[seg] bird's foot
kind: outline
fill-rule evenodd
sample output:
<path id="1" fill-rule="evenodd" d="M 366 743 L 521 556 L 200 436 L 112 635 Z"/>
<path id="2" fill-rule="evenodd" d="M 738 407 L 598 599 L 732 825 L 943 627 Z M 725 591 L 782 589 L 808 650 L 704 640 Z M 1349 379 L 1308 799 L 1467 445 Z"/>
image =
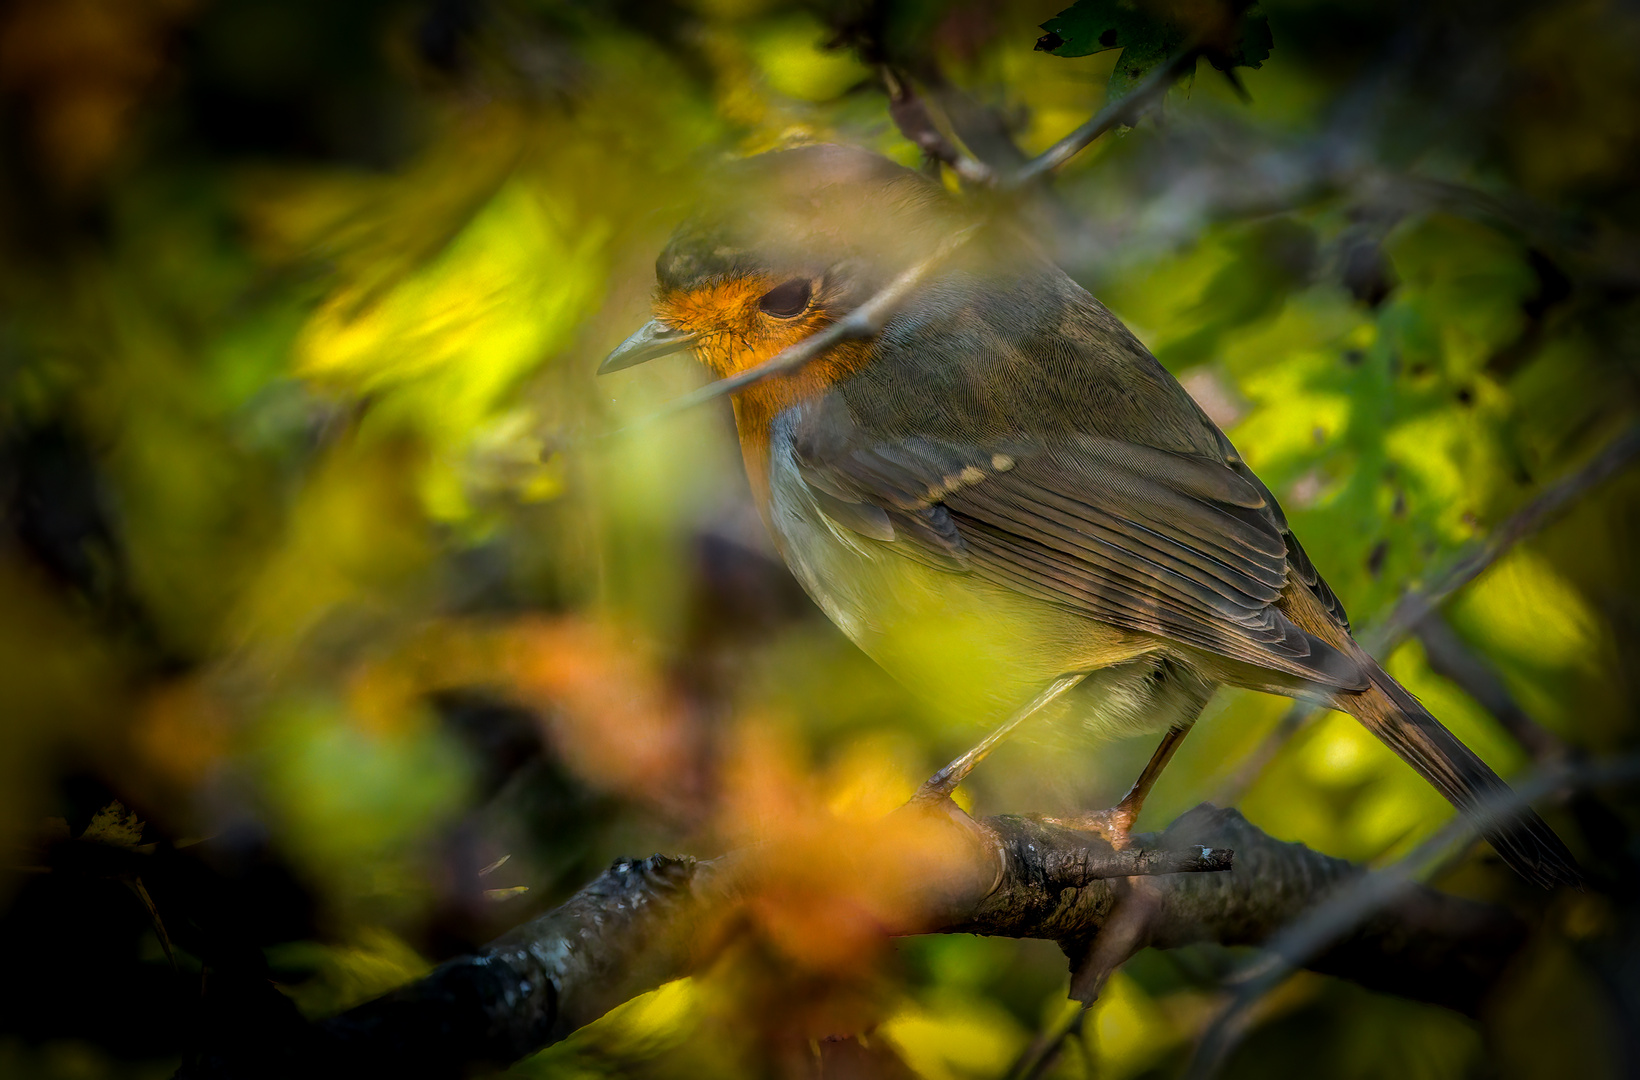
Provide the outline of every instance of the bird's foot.
<path id="1" fill-rule="evenodd" d="M 1131 843 L 1131 830 L 1138 816 L 1139 806 L 1129 805 L 1126 800 L 1116 806 L 1100 810 L 1083 812 L 1074 816 L 1048 819 L 1051 823 L 1075 830 L 1094 833 L 1102 837 L 1116 850 L 1126 849 Z"/>
<path id="2" fill-rule="evenodd" d="M 1116 850 L 1126 850 L 1131 844 L 1131 831 L 1139 816 L 1149 792 L 1187 733 L 1190 724 L 1169 728 L 1138 779 L 1118 804 L 1108 809 L 1084 812 L 1069 818 L 1050 820 L 1065 827 L 1099 834 Z"/>

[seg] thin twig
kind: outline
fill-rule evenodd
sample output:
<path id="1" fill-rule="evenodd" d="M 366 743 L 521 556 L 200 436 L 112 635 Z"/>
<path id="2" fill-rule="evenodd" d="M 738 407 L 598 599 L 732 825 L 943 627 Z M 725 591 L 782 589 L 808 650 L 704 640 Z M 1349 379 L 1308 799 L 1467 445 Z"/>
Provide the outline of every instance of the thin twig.
<path id="1" fill-rule="evenodd" d="M 1044 860 L 1044 869 L 1050 881 L 1063 887 L 1079 887 L 1095 880 L 1171 874 L 1229 871 L 1233 866 L 1234 851 L 1195 845 L 1181 850 L 1155 849 L 1126 849 L 1074 848 L 1048 855 Z"/>
<path id="2" fill-rule="evenodd" d="M 990 167 L 960 150 L 936 126 L 925 102 L 916 92 L 907 78 L 887 65 L 880 65 L 880 72 L 889 100 L 889 114 L 901 132 L 927 155 L 949 167 L 966 183 L 989 186 L 996 182 L 996 174 Z"/>
<path id="3" fill-rule="evenodd" d="M 1514 696 L 1495 667 L 1466 644 L 1439 610 L 1429 612 L 1413 630 L 1424 647 L 1430 668 L 1434 673 L 1450 680 L 1479 704 L 1539 763 L 1566 758 L 1570 753 L 1568 746 L 1557 736 L 1537 723 Z"/>
<path id="4" fill-rule="evenodd" d="M 1149 943 L 1152 923 L 1162 906 L 1161 896 L 1151 883 L 1141 880 L 1126 880 L 1114 883 L 1117 898 L 1108 918 L 1088 944 L 1080 957 L 1074 958 L 1069 994 L 1071 998 L 1089 1006 L 1096 1001 L 1110 977 L 1119 967 Z"/>
<path id="5" fill-rule="evenodd" d="M 1480 548 L 1461 560 L 1435 585 L 1421 591 L 1405 594 L 1386 622 L 1403 635 L 1453 594 L 1477 578 L 1515 544 L 1538 531 L 1588 491 L 1624 469 L 1640 455 L 1640 426 L 1634 426 L 1619 434 L 1596 457 L 1570 477 L 1546 489 L 1490 535 Z"/>
<path id="6" fill-rule="evenodd" d="M 1067 1041 L 1082 1034 L 1088 1010 L 1085 1005 L 1056 1024 L 1054 1030 L 1040 1033 L 1016 1059 L 1005 1075 L 1012 1080 L 1040 1080 L 1057 1062 Z"/>
<path id="7" fill-rule="evenodd" d="M 1189 1080 L 1206 1080 L 1217 1073 L 1249 1026 L 1241 1022 L 1245 1013 L 1293 972 L 1311 962 L 1349 932 L 1414 887 L 1419 876 L 1436 864 L 1456 845 L 1471 843 L 1484 827 L 1506 823 L 1536 799 L 1569 786 L 1593 786 L 1634 781 L 1640 775 L 1640 757 L 1575 768 L 1551 763 L 1526 783 L 1499 792 L 1478 804 L 1473 814 L 1459 815 L 1396 864 L 1359 877 L 1269 939 L 1260 960 L 1226 981 L 1238 984 L 1236 993 L 1205 1029 L 1186 1075 Z"/>
<path id="8" fill-rule="evenodd" d="M 1640 427 L 1632 427 L 1616 437 L 1585 466 L 1547 488 L 1495 530 L 1477 549 L 1461 557 L 1427 588 L 1406 592 L 1383 619 L 1359 636 L 1363 646 L 1372 656 L 1386 658 L 1433 612 L 1458 591 L 1475 580 L 1515 546 L 1551 522 L 1584 495 L 1640 458 Z M 1214 802 L 1231 805 L 1237 804 L 1287 743 L 1324 709 L 1313 703 L 1296 701 L 1260 744 L 1227 779 L 1214 796 Z"/>
<path id="9" fill-rule="evenodd" d="M 1120 125 L 1132 125 L 1150 104 L 1165 94 L 1180 77 L 1193 70 L 1200 55 L 1200 44 L 1191 44 L 1151 73 L 1139 86 L 1099 111 L 1095 116 L 1006 179 L 1002 187 L 1012 189 L 1027 186 L 1060 167 L 1105 133 Z"/>
<path id="10" fill-rule="evenodd" d="M 128 887 L 144 906 L 163 952 L 173 972 L 177 971 L 177 963 L 173 945 L 157 907 L 140 876 L 132 875 L 122 879 Z"/>

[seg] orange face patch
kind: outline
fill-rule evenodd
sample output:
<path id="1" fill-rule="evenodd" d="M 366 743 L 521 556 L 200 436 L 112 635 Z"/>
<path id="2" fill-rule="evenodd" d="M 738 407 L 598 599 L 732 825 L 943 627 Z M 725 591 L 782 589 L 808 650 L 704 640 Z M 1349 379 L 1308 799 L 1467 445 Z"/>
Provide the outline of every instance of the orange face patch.
<path id="1" fill-rule="evenodd" d="M 781 282 L 763 274 L 708 285 L 695 290 L 665 292 L 656 299 L 656 315 L 666 324 L 701 336 L 694 348 L 700 360 L 719 377 L 727 377 L 763 363 L 832 322 L 832 315 L 818 306 L 795 318 L 783 319 L 764 314 L 757 305 L 762 296 Z M 788 405 L 819 394 L 866 362 L 867 349 L 856 342 L 835 347 L 795 374 L 767 380 L 736 395 L 737 412 L 749 408 L 765 422 Z"/>
<path id="2" fill-rule="evenodd" d="M 815 310 L 793 319 L 783 320 L 773 318 L 758 310 L 758 300 L 778 283 L 760 274 L 690 290 L 664 292 L 656 301 L 656 314 L 668 325 L 700 335 L 696 350 L 698 357 L 721 378 L 759 364 L 826 322 L 824 314 Z"/>
<path id="3" fill-rule="evenodd" d="M 686 291 L 678 290 L 662 293 L 655 302 L 656 315 L 669 326 L 700 335 L 694 348 L 700 360 L 720 378 L 739 373 L 764 362 L 832 322 L 833 316 L 818 305 L 797 318 L 783 319 L 767 315 L 758 308 L 760 297 L 781 283 L 766 275 L 752 275 Z M 754 490 L 766 495 L 766 459 L 769 425 L 775 415 L 797 402 L 816 397 L 867 362 L 870 347 L 859 341 L 836 346 L 795 373 L 769 379 L 734 394 L 733 402 L 748 472 Z"/>
<path id="4" fill-rule="evenodd" d="M 752 363 L 757 339 L 754 319 L 757 297 L 761 295 L 759 281 L 746 280 L 714 285 L 691 291 L 669 291 L 656 298 L 655 314 L 668 325 L 700 336 L 694 348 L 698 358 L 720 378 Z"/>

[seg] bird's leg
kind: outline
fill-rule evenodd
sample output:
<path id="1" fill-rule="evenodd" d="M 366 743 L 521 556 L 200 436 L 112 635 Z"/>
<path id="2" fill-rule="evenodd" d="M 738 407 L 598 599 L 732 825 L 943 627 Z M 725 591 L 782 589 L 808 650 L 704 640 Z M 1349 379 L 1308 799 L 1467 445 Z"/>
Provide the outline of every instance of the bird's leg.
<path id="1" fill-rule="evenodd" d="M 1116 806 L 1103 810 L 1090 812 L 1063 823 L 1081 829 L 1098 832 L 1115 848 L 1122 849 L 1128 846 L 1130 832 L 1152 787 L 1175 753 L 1194 723 L 1195 717 L 1191 716 L 1190 721 L 1170 727 L 1138 778 L 1128 792 Z"/>
<path id="2" fill-rule="evenodd" d="M 1085 813 L 1059 823 L 1070 827 L 1098 833 L 1116 849 L 1128 847 L 1130 833 L 1153 786 L 1204 709 L 1215 690 L 1215 684 L 1187 667 L 1167 662 L 1163 669 L 1166 676 L 1156 702 L 1159 711 L 1164 709 L 1172 718 L 1172 723 L 1136 781 L 1118 804 L 1108 809 Z"/>
<path id="3" fill-rule="evenodd" d="M 1012 715 L 978 744 L 945 766 L 924 783 L 912 799 L 917 802 L 937 801 L 948 797 L 982 760 L 1023 722 L 1084 680 L 1088 673 L 1083 672 L 1060 676 L 1030 702 Z"/>

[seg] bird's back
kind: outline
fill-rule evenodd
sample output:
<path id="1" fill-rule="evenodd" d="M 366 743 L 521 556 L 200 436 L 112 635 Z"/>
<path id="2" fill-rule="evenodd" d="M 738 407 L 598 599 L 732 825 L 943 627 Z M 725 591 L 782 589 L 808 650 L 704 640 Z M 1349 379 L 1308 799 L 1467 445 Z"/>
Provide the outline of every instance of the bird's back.
<path id="1" fill-rule="evenodd" d="M 861 425 L 889 437 L 914 435 L 951 436 L 967 439 L 1054 439 L 1073 432 L 1124 441 L 1172 452 L 1223 458 L 1230 445 L 1179 384 L 1109 310 L 1057 268 L 1027 253 L 987 272 L 968 268 L 939 278 L 914 298 L 876 340 L 874 361 L 838 389 Z"/>

